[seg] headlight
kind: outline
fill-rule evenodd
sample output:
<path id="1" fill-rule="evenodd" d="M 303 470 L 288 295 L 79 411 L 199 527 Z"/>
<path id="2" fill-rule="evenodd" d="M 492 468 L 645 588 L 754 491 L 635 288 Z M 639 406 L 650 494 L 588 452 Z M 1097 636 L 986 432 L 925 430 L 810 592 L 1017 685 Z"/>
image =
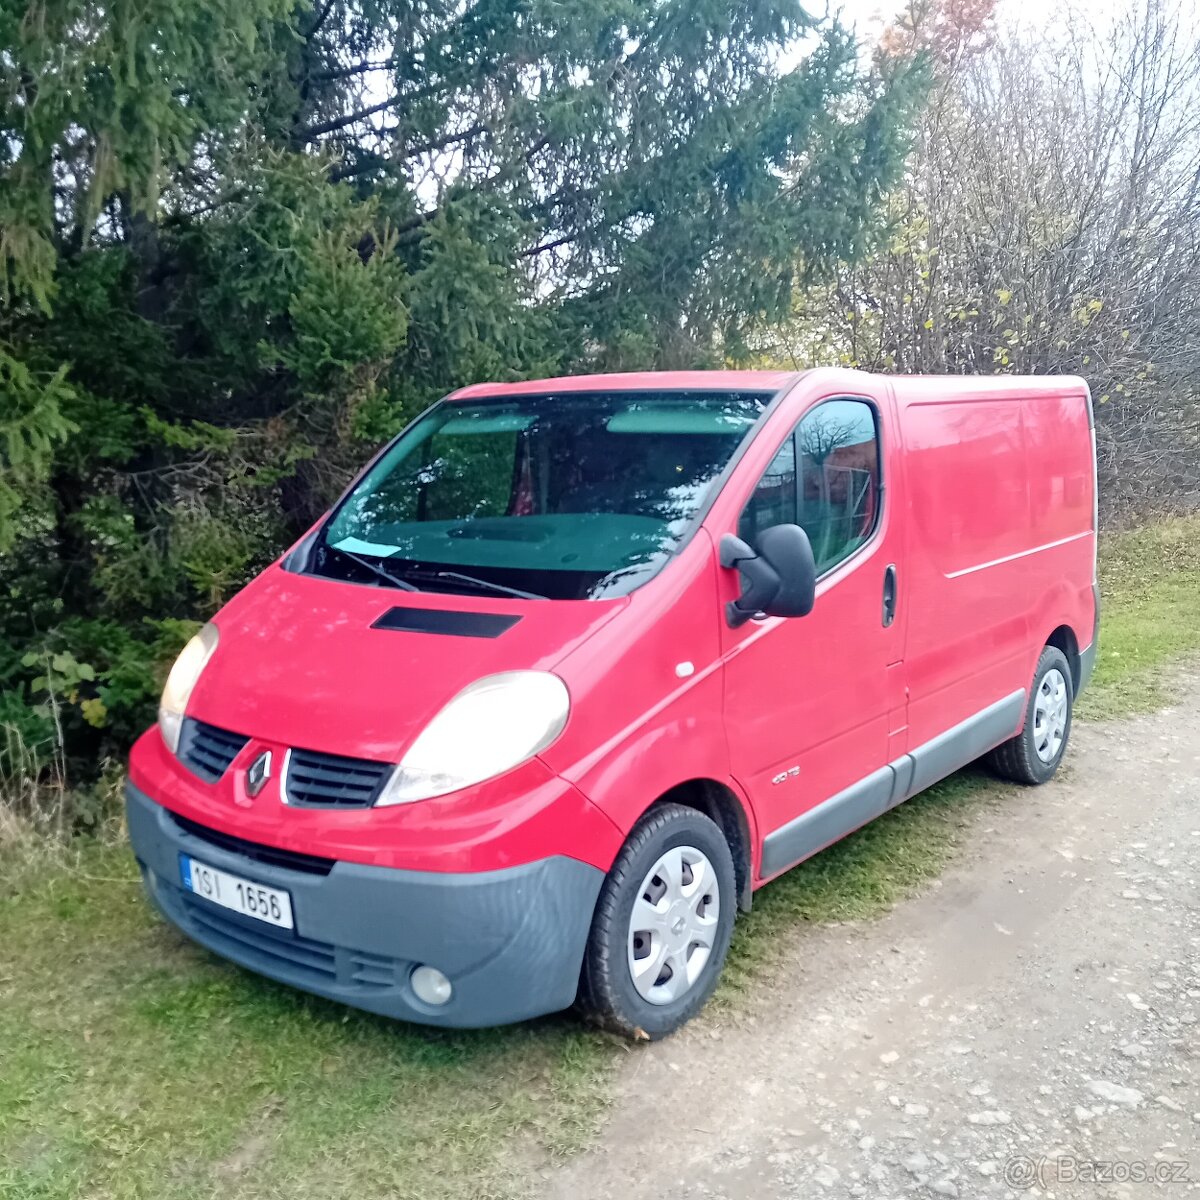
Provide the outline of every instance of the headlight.
<path id="1" fill-rule="evenodd" d="M 569 711 L 569 696 L 564 682 L 553 674 L 535 671 L 512 671 L 487 676 L 464 689 L 445 706 L 415 740 L 377 802 L 379 806 L 406 803 L 443 795 L 493 777 L 531 758 L 552 743 L 565 726 Z"/>
<path id="2" fill-rule="evenodd" d="M 185 708 L 201 673 L 218 646 L 218 632 L 216 626 L 209 622 L 187 643 L 172 666 L 161 697 L 158 716 L 159 726 L 164 740 L 173 754 L 177 751 Z"/>

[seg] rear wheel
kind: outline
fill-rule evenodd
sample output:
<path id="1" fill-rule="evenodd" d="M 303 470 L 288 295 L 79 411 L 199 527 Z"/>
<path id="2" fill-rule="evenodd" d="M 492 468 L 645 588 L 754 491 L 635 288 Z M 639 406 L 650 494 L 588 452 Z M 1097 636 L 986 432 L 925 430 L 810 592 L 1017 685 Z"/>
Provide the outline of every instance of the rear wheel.
<path id="1" fill-rule="evenodd" d="M 707 816 L 678 804 L 665 804 L 650 810 L 635 827 L 604 883 L 594 916 L 581 979 L 580 1005 L 594 1020 L 627 1036 L 656 1040 L 674 1031 L 701 1008 L 716 985 L 730 942 L 736 904 L 735 877 L 731 853 L 721 830 Z"/>
<path id="2" fill-rule="evenodd" d="M 1035 785 L 1045 782 L 1055 774 L 1067 747 L 1072 722 L 1073 692 L 1071 672 L 1065 655 L 1055 647 L 1047 645 L 1041 654 L 1034 675 L 1024 726 L 1020 734 L 991 752 L 990 763 L 999 774 L 1020 783 Z"/>

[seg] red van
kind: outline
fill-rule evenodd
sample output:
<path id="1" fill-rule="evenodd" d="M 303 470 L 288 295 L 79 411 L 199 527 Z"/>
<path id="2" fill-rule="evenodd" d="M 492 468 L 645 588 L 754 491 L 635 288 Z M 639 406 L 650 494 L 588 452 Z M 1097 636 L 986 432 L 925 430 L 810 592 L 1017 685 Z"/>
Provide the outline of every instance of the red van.
<path id="1" fill-rule="evenodd" d="M 133 748 L 127 793 L 129 834 L 151 898 L 174 925 L 218 954 L 278 980 L 376 1013 L 449 1027 L 508 1023 L 579 1003 L 614 1029 L 656 1039 L 698 1011 L 717 983 L 735 923 L 758 887 L 984 753 L 1006 777 L 1034 785 L 1052 777 L 1068 745 L 1073 701 L 1092 671 L 1097 633 L 1095 457 L 1089 391 L 1080 378 L 890 378 L 833 369 L 796 374 L 745 372 L 627 374 L 467 387 L 434 406 L 385 447 L 314 530 L 224 607 L 182 652 L 166 683 L 158 722 Z"/>

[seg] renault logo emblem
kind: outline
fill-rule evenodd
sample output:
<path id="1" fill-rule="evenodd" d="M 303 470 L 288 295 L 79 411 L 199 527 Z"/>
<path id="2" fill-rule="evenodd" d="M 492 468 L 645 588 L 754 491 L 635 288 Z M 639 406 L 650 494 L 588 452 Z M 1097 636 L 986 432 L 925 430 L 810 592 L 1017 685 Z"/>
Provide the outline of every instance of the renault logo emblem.
<path id="1" fill-rule="evenodd" d="M 271 750 L 266 750 L 255 759 L 246 772 L 246 787 L 249 797 L 256 797 L 261 791 L 270 778 L 271 772 Z"/>

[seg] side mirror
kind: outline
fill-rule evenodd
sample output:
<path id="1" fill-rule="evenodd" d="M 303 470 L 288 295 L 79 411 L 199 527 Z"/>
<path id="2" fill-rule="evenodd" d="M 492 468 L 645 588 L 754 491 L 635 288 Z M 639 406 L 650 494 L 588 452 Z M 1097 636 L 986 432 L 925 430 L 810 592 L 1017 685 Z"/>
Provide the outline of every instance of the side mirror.
<path id="1" fill-rule="evenodd" d="M 807 535 L 801 527 L 791 523 L 769 527 L 759 535 L 757 550 L 732 534 L 725 534 L 720 541 L 719 554 L 721 567 L 739 570 L 743 580 L 742 594 L 727 605 L 727 622 L 734 628 L 757 616 L 805 616 L 811 611 L 815 598 L 816 569 L 814 555 Z"/>

